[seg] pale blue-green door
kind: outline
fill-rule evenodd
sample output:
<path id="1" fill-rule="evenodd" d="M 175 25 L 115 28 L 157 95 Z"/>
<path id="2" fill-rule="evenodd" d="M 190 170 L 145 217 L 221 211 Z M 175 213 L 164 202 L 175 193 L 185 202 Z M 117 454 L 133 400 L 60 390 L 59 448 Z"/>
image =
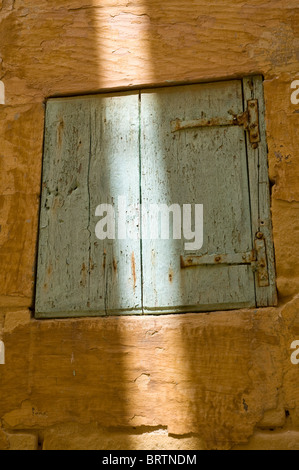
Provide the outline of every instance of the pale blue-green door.
<path id="1" fill-rule="evenodd" d="M 146 207 L 151 204 L 184 205 L 202 204 L 204 216 L 203 245 L 200 250 L 185 251 L 186 240 L 144 240 L 142 244 L 143 276 L 143 305 L 145 313 L 215 310 L 242 307 L 251 307 L 256 305 L 254 275 L 251 264 L 243 262 L 243 255 L 248 257 L 253 248 L 246 148 L 246 136 L 243 128 L 232 124 L 222 125 L 232 121 L 234 116 L 243 113 L 242 81 L 236 81 L 143 91 L 141 95 L 141 151 L 142 171 L 141 178 L 142 202 Z M 203 263 L 196 266 L 183 266 L 190 254 L 201 259 Z M 205 127 L 194 127 L 194 121 L 206 121 Z"/>

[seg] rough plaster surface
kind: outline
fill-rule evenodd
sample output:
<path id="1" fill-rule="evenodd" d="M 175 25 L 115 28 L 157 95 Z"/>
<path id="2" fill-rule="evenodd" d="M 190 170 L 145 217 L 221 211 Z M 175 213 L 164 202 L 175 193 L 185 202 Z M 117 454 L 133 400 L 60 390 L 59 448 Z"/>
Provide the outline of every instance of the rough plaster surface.
<path id="1" fill-rule="evenodd" d="M 0 106 L 0 335 L 6 346 L 6 365 L 0 366 L 0 449 L 65 448 L 171 448 L 175 449 L 218 448 L 298 448 L 299 416 L 298 367 L 290 363 L 290 345 L 299 335 L 299 204 L 298 107 L 291 104 L 291 82 L 299 76 L 299 13 L 297 1 L 267 0 L 241 1 L 170 0 L 166 2 L 147 0 L 86 0 L 0 0 L 0 78 L 5 86 L 5 104 Z M 272 207 L 279 301 L 278 308 L 165 317 L 37 321 L 30 316 L 33 299 L 44 119 L 44 101 L 49 96 L 173 82 L 204 81 L 237 77 L 258 73 L 264 74 L 270 179 L 272 183 Z"/>

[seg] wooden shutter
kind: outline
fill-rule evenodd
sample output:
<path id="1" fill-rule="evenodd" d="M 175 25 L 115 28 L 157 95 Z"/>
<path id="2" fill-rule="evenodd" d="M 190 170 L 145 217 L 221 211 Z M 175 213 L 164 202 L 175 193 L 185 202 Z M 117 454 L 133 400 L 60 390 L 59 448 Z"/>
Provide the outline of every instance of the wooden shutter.
<path id="1" fill-rule="evenodd" d="M 89 315 L 101 315 L 117 313 L 141 313 L 141 296 L 140 245 L 139 240 L 98 240 L 95 235 L 95 227 L 98 220 L 95 216 L 96 206 L 106 203 L 116 205 L 117 197 L 125 194 L 128 204 L 137 204 L 139 196 L 139 93 L 128 94 L 49 100 L 47 106 L 40 230 L 38 270 L 37 279 L 36 312 L 38 317 L 59 317 Z"/>
<path id="2" fill-rule="evenodd" d="M 241 80 L 143 91 L 141 97 L 142 200 L 147 203 L 184 204 L 202 203 L 204 208 L 204 245 L 198 252 L 185 252 L 183 240 L 144 240 L 142 246 L 144 311 L 148 313 L 216 310 L 269 305 L 275 303 L 276 299 L 269 201 L 269 190 L 263 106 L 262 79 L 258 78 Z M 259 124 L 249 122 L 248 108 L 251 104 L 259 110 Z"/>
<path id="3" fill-rule="evenodd" d="M 276 302 L 275 276 L 271 221 L 262 77 L 250 77 L 243 80 L 146 90 L 138 93 L 49 100 L 47 107 L 45 145 L 36 302 L 37 317 L 150 313 L 195 312 L 272 305 Z M 185 250 L 185 240 L 96 240 L 95 235 L 95 207 L 102 203 L 112 203 L 125 194 L 128 204 L 141 203 L 144 211 L 152 204 L 183 205 L 204 204 L 204 243 L 200 250 L 190 252 Z M 136 231 L 139 220 L 135 219 Z"/>

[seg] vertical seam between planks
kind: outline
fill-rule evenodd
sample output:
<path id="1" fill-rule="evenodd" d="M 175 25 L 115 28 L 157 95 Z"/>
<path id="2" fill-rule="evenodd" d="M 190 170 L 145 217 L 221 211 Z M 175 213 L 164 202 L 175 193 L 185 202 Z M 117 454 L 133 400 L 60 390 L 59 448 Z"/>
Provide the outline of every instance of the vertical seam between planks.
<path id="1" fill-rule="evenodd" d="M 262 230 L 261 229 L 260 223 L 261 219 L 261 215 L 260 204 L 261 204 L 260 197 L 260 172 L 261 154 L 261 150 L 262 140 L 263 136 L 261 136 L 260 142 L 258 146 L 257 153 L 258 151 L 258 162 L 257 160 L 258 168 L 258 180 L 257 189 L 258 195 L 257 193 L 258 201 L 258 222 L 257 220 L 258 231 Z M 255 99 L 256 93 L 255 87 L 256 83 L 255 78 L 252 78 L 252 91 L 253 99 Z M 261 104 L 259 99 L 258 108 L 258 114 L 259 120 L 260 122 L 260 108 Z M 266 301 L 267 307 L 269 304 L 269 294 L 267 294 L 267 303 Z M 269 264 L 268 266 L 268 277 L 269 275 Z M 261 129 L 261 123 L 259 122 L 259 125 Z M 257 277 L 256 280 L 257 282 Z"/>
<path id="2" fill-rule="evenodd" d="M 257 151 L 258 156 L 257 163 L 257 202 L 258 200 L 257 207 L 257 229 L 259 232 L 260 228 L 260 150 L 261 142 L 260 142 L 257 149 L 253 151 Z M 256 307 L 260 306 L 261 300 L 258 306 L 258 294 L 257 290 L 259 287 L 258 283 L 257 272 L 254 273 L 254 278 L 256 297 Z M 256 95 L 255 90 L 255 77 L 250 77 L 251 83 L 251 99 L 255 99 Z M 260 120 L 260 101 L 258 104 L 258 116 Z"/>
<path id="3" fill-rule="evenodd" d="M 251 199 L 252 197 L 250 179 L 249 158 L 249 154 L 248 149 L 250 144 L 247 133 L 244 129 L 245 139 L 246 164 L 247 172 L 247 176 L 248 194 L 249 198 L 250 220 L 250 229 L 251 241 L 252 249 L 254 249 L 254 242 L 253 229 L 252 231 L 253 226 L 252 205 L 252 201 Z M 246 81 L 244 79 L 241 81 L 242 95 L 243 106 L 243 110 L 245 113 L 247 106 L 247 101 L 245 96 L 245 92 L 244 88 L 248 86 Z M 255 297 L 255 304 L 257 307 L 257 293 L 256 276 L 254 272 L 253 274 L 254 293 Z"/>
<path id="4" fill-rule="evenodd" d="M 139 194 L 140 212 L 139 216 L 140 218 L 139 222 L 140 240 L 140 260 L 141 292 L 141 307 L 142 315 L 144 315 L 143 288 L 143 246 L 142 242 L 143 230 L 142 223 L 143 219 L 142 198 L 142 166 L 141 143 L 141 91 L 139 91 L 138 100 L 138 123 L 139 127 L 138 134 L 139 159 Z"/>
<path id="5" fill-rule="evenodd" d="M 91 114 L 92 110 L 90 106 L 89 119 L 89 159 L 88 163 L 87 180 L 88 202 L 88 225 L 87 229 L 89 233 L 89 242 L 88 263 L 88 302 L 90 302 L 90 285 L 91 265 L 91 232 L 90 227 L 91 215 L 90 210 L 91 212 L 91 205 L 90 184 L 90 168 L 91 164 L 92 144 L 92 123 Z"/>
<path id="6" fill-rule="evenodd" d="M 265 234 L 266 239 L 266 243 L 269 281 L 269 285 L 267 289 L 267 306 L 272 305 L 273 299 L 275 304 L 277 294 L 276 285 L 276 276 L 275 253 L 273 235 L 273 227 L 271 213 L 272 199 L 271 201 L 269 182 L 269 166 L 266 121 L 266 113 L 264 91 L 264 81 L 262 76 L 256 76 L 254 83 L 254 92 L 258 95 L 261 105 L 259 111 L 263 116 L 262 122 L 261 143 L 265 144 L 260 146 L 258 163 L 259 167 L 259 230 Z M 267 223 L 264 230 L 260 223 L 264 216 L 267 218 Z M 267 214 L 264 214 L 263 205 L 265 203 L 268 210 Z M 263 188 L 267 180 L 267 193 Z M 266 195 L 266 201 L 263 199 Z M 266 181 L 263 181 L 265 176 Z"/>
<path id="7" fill-rule="evenodd" d="M 260 211 L 260 176 L 261 150 L 261 146 L 262 142 L 260 142 L 260 144 L 258 147 L 258 190 L 258 230 L 259 232 L 261 228 L 260 223 L 261 216 Z M 258 114 L 260 120 L 260 108 L 261 104 L 259 101 L 258 108 Z M 255 97 L 255 90 L 253 87 L 253 100 Z"/>

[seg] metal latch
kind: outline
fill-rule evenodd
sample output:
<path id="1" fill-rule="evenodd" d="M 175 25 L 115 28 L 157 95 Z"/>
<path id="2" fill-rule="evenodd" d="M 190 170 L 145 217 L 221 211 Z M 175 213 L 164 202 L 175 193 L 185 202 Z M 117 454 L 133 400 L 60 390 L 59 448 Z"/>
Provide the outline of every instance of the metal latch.
<path id="1" fill-rule="evenodd" d="M 184 269 L 198 266 L 209 265 L 251 265 L 253 270 L 257 275 L 257 279 L 259 287 L 264 287 L 269 286 L 269 278 L 268 269 L 265 240 L 264 235 L 259 231 L 254 242 L 254 250 L 247 252 L 230 254 L 202 255 L 197 255 L 181 256 L 181 269 Z"/>
<path id="2" fill-rule="evenodd" d="M 244 128 L 249 134 L 249 140 L 253 148 L 256 149 L 260 141 L 259 118 L 258 100 L 247 100 L 247 110 L 239 115 L 235 115 L 231 110 L 229 113 L 233 117 L 229 118 L 228 117 L 220 118 L 212 118 L 208 119 L 206 118 L 191 120 L 182 120 L 178 119 L 171 121 L 171 132 L 173 133 L 179 131 L 194 128 L 207 127 L 234 126 L 236 125 Z"/>

